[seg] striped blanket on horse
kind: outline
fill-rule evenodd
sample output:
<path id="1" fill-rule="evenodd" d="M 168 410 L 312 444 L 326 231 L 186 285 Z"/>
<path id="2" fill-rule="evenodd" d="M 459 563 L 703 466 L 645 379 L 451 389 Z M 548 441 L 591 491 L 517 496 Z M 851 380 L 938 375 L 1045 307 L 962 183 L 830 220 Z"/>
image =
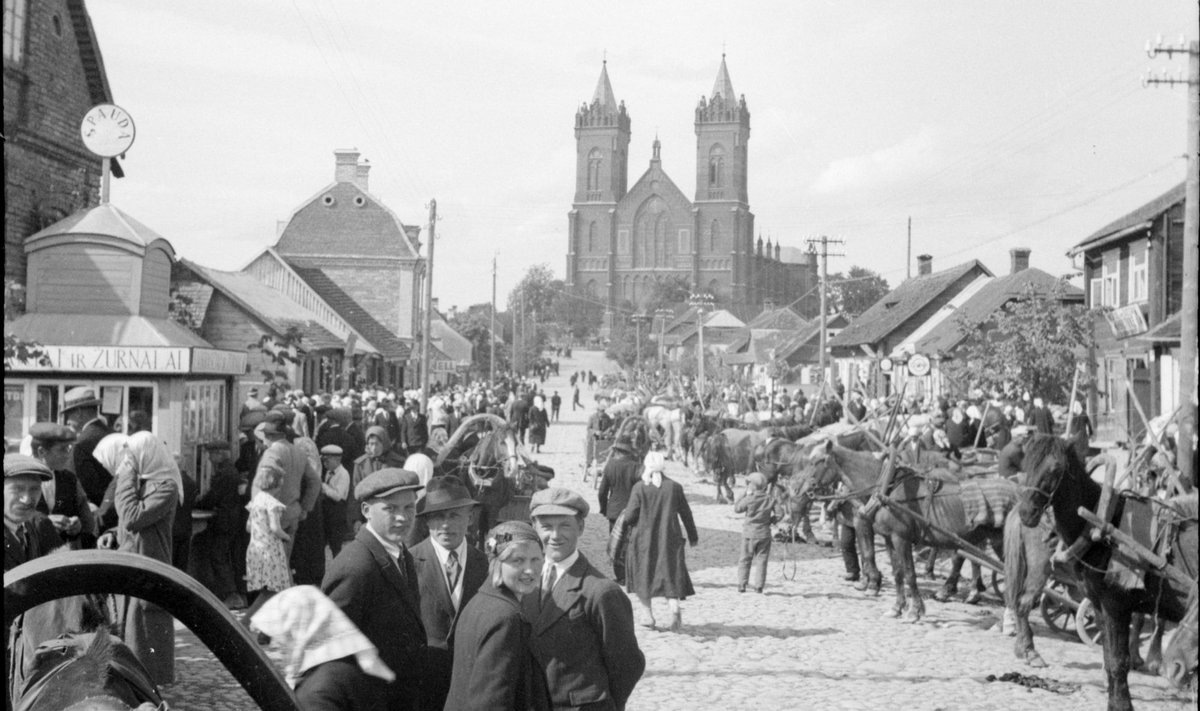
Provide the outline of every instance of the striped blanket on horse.
<path id="1" fill-rule="evenodd" d="M 935 470 L 924 474 L 925 481 L 921 488 L 923 517 L 943 527 L 960 532 L 982 527 L 1003 528 L 1006 515 L 1017 505 L 1018 487 L 1008 480 L 996 478 L 975 478 L 960 480 L 950 472 Z"/>

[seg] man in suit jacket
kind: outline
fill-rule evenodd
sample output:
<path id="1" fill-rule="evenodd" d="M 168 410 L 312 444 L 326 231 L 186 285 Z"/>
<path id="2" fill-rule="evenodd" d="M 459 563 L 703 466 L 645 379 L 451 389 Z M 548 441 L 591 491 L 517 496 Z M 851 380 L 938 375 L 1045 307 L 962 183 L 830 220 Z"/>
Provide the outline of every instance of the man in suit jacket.
<path id="1" fill-rule="evenodd" d="M 75 475 L 92 503 L 99 507 L 113 476 L 94 458 L 93 453 L 99 441 L 113 432 L 99 412 L 101 401 L 90 386 L 80 386 L 69 390 L 64 394 L 63 415 L 65 422 L 79 433 L 72 452 Z M 115 525 L 117 517 L 113 514 L 110 521 L 101 523 L 101 529 Z"/>
<path id="2" fill-rule="evenodd" d="M 430 535 L 412 549 L 419 585 L 422 618 L 427 635 L 429 665 L 422 694 L 424 709 L 442 709 L 449 691 L 453 665 L 454 631 L 460 613 L 487 579 L 488 559 L 482 552 L 468 545 L 466 538 L 472 508 L 476 505 L 464 484 L 457 477 L 438 477 L 429 480 L 425 496 L 417 502 L 416 513 L 427 526 Z"/>
<path id="3" fill-rule="evenodd" d="M 19 454 L 4 454 L 4 534 L 5 548 L 4 569 L 5 573 L 19 565 L 47 554 L 63 544 L 55 528 L 48 518 L 37 511 L 37 505 L 41 498 L 42 483 L 53 480 L 53 473 L 46 465 L 31 456 Z"/>
<path id="4" fill-rule="evenodd" d="M 548 488 L 535 493 L 530 503 L 534 527 L 543 543 L 546 557 L 541 593 L 526 595 L 522 603 L 526 617 L 532 621 L 531 646 L 539 666 L 545 670 L 554 709 L 623 710 L 645 667 L 645 658 L 635 637 L 632 607 L 625 593 L 578 552 L 577 546 L 589 508 L 585 500 L 573 491 L 561 488 Z"/>
<path id="5" fill-rule="evenodd" d="M 395 468 L 386 468 L 373 473 L 356 486 L 355 495 L 366 521 L 353 540 L 344 546 L 327 570 L 321 587 L 323 592 L 336 603 L 377 648 L 381 659 L 397 676 L 390 683 L 363 674 L 362 683 L 372 701 L 370 708 L 385 708 L 391 711 L 413 711 L 420 708 L 421 681 L 424 675 L 427 637 L 421 617 L 417 574 L 412 556 L 404 547 L 404 540 L 415 517 L 416 491 L 422 487 L 415 473 Z"/>
<path id="6" fill-rule="evenodd" d="M 316 505 L 321 488 L 320 474 L 304 452 L 286 440 L 283 428 L 274 421 L 266 421 L 256 427 L 255 433 L 266 446 L 258 465 L 251 493 L 257 493 L 259 487 L 258 472 L 275 467 L 285 473 L 277 498 L 287 507 L 281 516 L 281 527 L 292 539 L 285 542 L 285 548 L 290 558 L 299 524 Z"/>

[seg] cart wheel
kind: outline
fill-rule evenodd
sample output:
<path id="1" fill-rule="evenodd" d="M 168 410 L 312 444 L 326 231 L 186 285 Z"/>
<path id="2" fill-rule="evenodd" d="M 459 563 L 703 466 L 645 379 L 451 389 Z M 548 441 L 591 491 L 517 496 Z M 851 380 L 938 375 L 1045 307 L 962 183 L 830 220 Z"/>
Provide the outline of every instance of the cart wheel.
<path id="1" fill-rule="evenodd" d="M 1089 599 L 1083 598 L 1075 614 L 1075 627 L 1077 635 L 1082 642 L 1091 647 L 1096 647 L 1101 644 L 1103 636 L 1103 626 L 1099 618 L 1099 613 L 1094 607 Z"/>
<path id="2" fill-rule="evenodd" d="M 1075 629 L 1075 610 L 1051 596 L 1044 594 L 1041 600 L 1040 609 L 1043 619 L 1052 631 L 1062 634 L 1071 634 Z M 1066 588 L 1057 582 L 1052 582 L 1051 587 L 1060 592 L 1067 594 Z"/>
<path id="3" fill-rule="evenodd" d="M 1005 586 L 1004 576 L 998 571 L 993 570 L 991 573 L 991 587 L 994 592 L 1002 602 L 1005 598 L 1004 594 Z"/>

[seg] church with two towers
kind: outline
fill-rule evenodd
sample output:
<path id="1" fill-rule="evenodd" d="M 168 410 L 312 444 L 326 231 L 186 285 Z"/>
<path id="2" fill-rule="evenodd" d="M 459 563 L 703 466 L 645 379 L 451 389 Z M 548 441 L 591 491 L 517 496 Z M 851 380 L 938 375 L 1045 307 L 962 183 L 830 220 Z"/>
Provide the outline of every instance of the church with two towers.
<path id="1" fill-rule="evenodd" d="M 605 303 L 609 315 L 628 308 L 643 309 L 654 292 L 655 282 L 683 277 L 693 290 L 711 293 L 718 305 L 746 318 L 757 314 L 764 304 L 783 306 L 803 296 L 816 285 L 815 254 L 805 255 L 801 263 L 781 262 L 780 245 L 754 238 L 754 214 L 750 211 L 748 191 L 748 148 L 751 116 L 744 97 L 735 95 L 724 55 L 710 97 L 701 97 L 694 113 L 696 144 L 696 184 L 694 200 L 689 200 L 663 169 L 658 139 L 654 139 L 649 167 L 631 188 L 627 185 L 631 120 L 623 101 L 616 100 L 605 63 L 591 102 L 583 104 L 576 113 L 577 168 L 574 201 L 569 216 L 569 236 L 566 273 L 570 289 Z"/>

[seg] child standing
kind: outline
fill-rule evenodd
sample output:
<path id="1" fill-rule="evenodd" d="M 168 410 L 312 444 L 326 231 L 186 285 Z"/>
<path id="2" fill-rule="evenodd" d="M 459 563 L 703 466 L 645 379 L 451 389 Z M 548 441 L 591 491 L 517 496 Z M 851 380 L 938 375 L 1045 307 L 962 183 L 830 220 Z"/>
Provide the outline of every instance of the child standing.
<path id="1" fill-rule="evenodd" d="M 745 493 L 735 502 L 734 510 L 739 513 L 744 512 L 746 516 L 743 525 L 742 549 L 738 564 L 738 593 L 745 592 L 748 584 L 752 561 L 757 566 L 755 591 L 761 594 L 764 590 L 769 554 L 772 542 L 771 531 L 774 515 L 774 500 L 768 491 L 768 484 L 764 475 L 757 471 L 748 476 Z"/>
<path id="2" fill-rule="evenodd" d="M 292 538 L 282 529 L 280 517 L 286 506 L 277 498 L 282 482 L 282 472 L 273 468 L 262 469 L 258 477 L 259 490 L 247 506 L 249 513 L 247 528 L 250 534 L 250 543 L 247 550 L 246 563 L 247 590 L 258 594 L 246 616 L 247 621 L 274 593 L 292 587 L 292 579 L 284 543 Z"/>

